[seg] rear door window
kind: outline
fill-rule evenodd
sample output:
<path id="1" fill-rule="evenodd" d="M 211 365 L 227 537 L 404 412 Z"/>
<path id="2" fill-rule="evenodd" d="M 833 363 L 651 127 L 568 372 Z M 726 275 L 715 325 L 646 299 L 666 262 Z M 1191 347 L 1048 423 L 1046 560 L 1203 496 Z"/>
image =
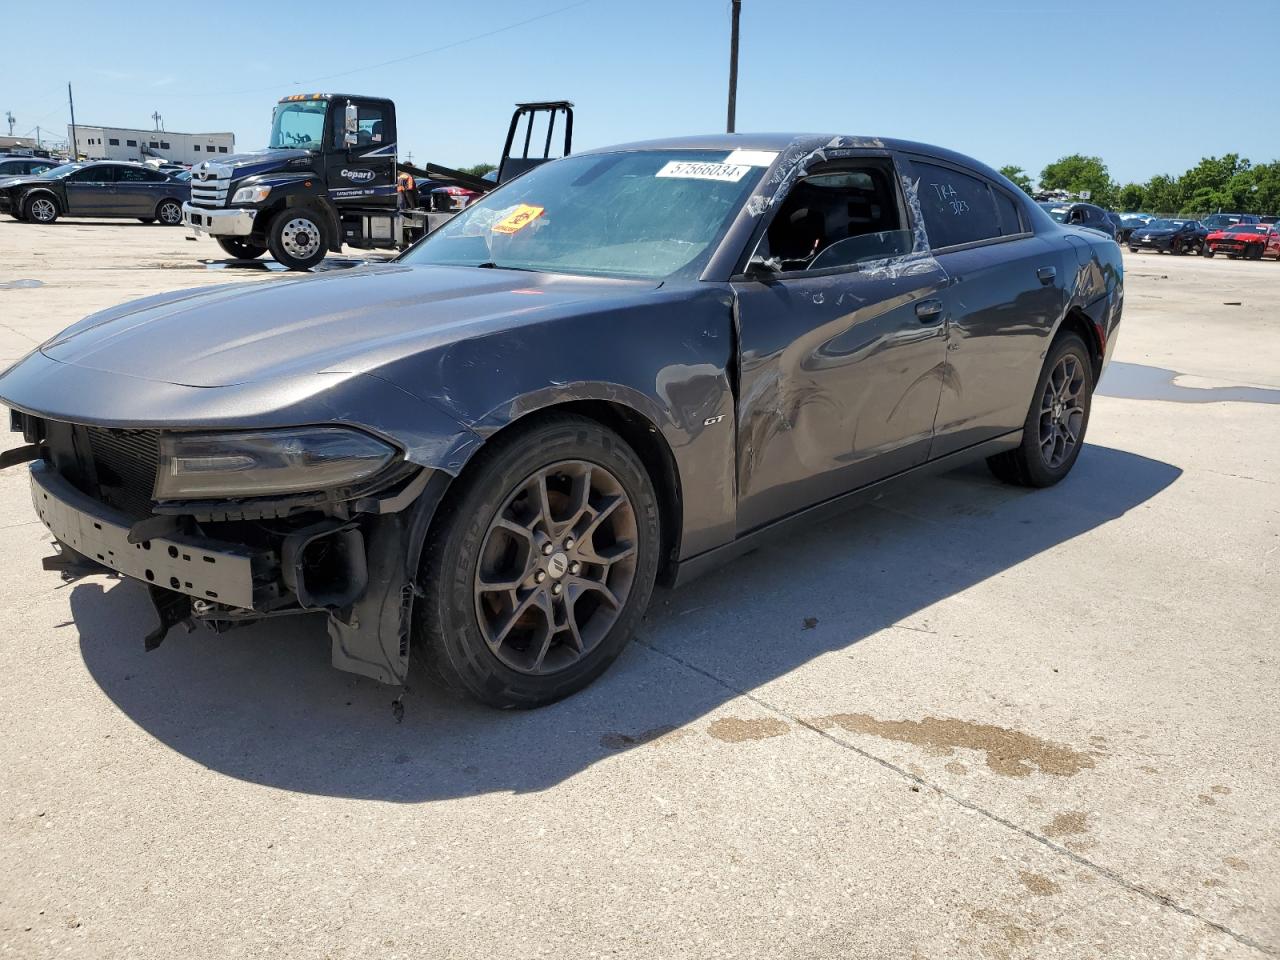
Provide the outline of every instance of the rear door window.
<path id="1" fill-rule="evenodd" d="M 912 166 L 917 183 L 917 192 L 931 246 L 936 249 L 993 239 L 1004 235 L 991 188 L 986 181 L 951 168 L 914 159 Z"/>
<path id="2" fill-rule="evenodd" d="M 1015 200 L 999 188 L 992 190 L 998 215 L 1001 234 L 1005 236 L 1012 236 L 1024 232 L 1022 227 L 1019 208 Z"/>

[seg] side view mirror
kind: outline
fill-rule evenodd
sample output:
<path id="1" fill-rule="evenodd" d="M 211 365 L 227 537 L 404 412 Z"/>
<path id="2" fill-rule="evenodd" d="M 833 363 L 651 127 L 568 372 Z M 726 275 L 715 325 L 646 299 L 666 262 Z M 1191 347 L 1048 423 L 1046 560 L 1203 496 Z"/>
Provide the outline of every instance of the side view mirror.
<path id="1" fill-rule="evenodd" d="M 348 101 L 344 109 L 344 136 L 343 141 L 345 146 L 350 147 L 356 145 L 358 138 L 358 110 L 355 104 Z"/>

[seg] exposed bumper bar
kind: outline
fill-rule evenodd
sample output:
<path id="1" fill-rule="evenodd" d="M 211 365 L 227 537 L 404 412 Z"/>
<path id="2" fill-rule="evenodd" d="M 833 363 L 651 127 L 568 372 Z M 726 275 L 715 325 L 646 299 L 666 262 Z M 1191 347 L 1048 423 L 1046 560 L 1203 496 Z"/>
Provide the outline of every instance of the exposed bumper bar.
<path id="1" fill-rule="evenodd" d="M 186 225 L 197 233 L 204 233 L 214 236 L 246 236 L 252 233 L 256 211 L 252 209 L 237 208 L 223 209 L 211 209 L 184 202 L 182 206 L 183 220 Z"/>
<path id="2" fill-rule="evenodd" d="M 33 503 L 40 518 L 55 537 L 92 559 L 125 575 L 191 596 L 250 610 L 254 607 L 253 553 L 235 546 L 193 537 L 158 538 L 139 544 L 128 543 L 129 518 L 82 494 L 43 463 L 35 463 L 30 470 Z"/>

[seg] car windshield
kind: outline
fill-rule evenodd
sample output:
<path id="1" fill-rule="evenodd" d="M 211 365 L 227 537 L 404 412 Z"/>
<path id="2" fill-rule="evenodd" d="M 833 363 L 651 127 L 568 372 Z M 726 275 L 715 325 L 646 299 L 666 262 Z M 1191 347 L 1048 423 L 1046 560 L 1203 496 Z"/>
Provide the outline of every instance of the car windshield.
<path id="1" fill-rule="evenodd" d="M 43 172 L 39 176 L 46 179 L 54 179 L 65 175 L 83 166 L 83 163 L 69 163 L 54 167 Z"/>
<path id="2" fill-rule="evenodd" d="M 1156 219 L 1147 224 L 1147 227 L 1154 230 L 1167 229 L 1176 229 L 1187 221 L 1167 219 Z"/>
<path id="3" fill-rule="evenodd" d="M 279 102 L 274 109 L 270 140 L 267 148 L 292 148 L 319 149 L 323 136 L 324 121 L 328 103 L 327 99 Z"/>
<path id="4" fill-rule="evenodd" d="M 642 279 L 693 278 L 699 273 L 731 221 L 764 172 L 764 167 L 728 163 L 726 151 L 686 150 L 649 150 L 573 156 L 536 168 L 475 203 L 406 253 L 402 260 L 409 263 L 499 267 L 534 271 Z"/>

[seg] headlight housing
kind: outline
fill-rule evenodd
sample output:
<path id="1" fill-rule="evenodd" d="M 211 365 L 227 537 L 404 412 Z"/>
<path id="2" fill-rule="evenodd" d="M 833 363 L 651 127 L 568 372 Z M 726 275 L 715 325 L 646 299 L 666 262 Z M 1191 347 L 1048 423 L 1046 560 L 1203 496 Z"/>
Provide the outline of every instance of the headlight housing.
<path id="1" fill-rule="evenodd" d="M 268 197 L 272 190 L 272 186 L 259 184 L 238 188 L 232 198 L 232 204 L 251 203 L 259 203 Z"/>
<path id="2" fill-rule="evenodd" d="M 211 434 L 170 433 L 161 435 L 155 497 L 160 500 L 251 497 L 326 490 L 359 484 L 375 476 L 397 458 L 399 452 L 390 444 L 358 430 L 342 427 L 308 427 L 264 431 Z"/>

